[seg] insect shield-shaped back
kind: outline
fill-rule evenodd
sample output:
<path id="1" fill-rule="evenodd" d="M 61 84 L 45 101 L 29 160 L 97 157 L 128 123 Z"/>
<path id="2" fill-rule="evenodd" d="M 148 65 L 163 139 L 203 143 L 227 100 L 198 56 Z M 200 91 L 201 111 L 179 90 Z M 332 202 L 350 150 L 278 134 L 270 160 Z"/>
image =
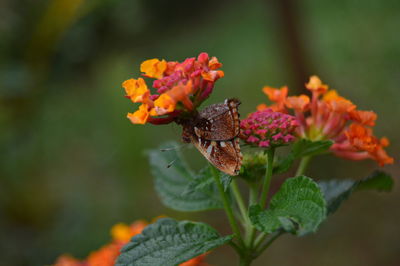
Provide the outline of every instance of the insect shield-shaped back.
<path id="1" fill-rule="evenodd" d="M 191 142 L 202 154 L 205 158 L 221 171 L 230 175 L 238 175 L 242 161 L 242 155 L 240 151 L 240 145 L 238 136 L 240 132 L 240 123 L 238 110 L 239 100 L 235 99 L 226 99 L 224 103 L 214 104 L 207 107 L 201 111 L 195 116 L 188 120 L 182 123 L 183 129 L 182 138 L 184 142 Z"/>

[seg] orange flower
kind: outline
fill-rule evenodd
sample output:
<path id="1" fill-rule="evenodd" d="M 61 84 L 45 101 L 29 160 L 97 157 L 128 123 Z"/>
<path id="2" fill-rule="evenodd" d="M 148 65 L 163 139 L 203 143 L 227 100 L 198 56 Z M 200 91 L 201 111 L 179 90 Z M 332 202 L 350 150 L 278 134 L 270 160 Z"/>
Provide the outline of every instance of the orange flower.
<path id="1" fill-rule="evenodd" d="M 328 91 L 324 94 L 322 98 L 324 102 L 325 101 L 328 102 L 334 100 L 344 99 L 343 97 L 339 96 L 339 95 L 336 90 L 330 90 Z"/>
<path id="2" fill-rule="evenodd" d="M 284 102 L 286 98 L 288 93 L 288 89 L 287 86 L 281 87 L 280 89 L 274 88 L 267 86 L 266 85 L 263 89 L 263 91 L 268 97 L 271 101 L 276 102 Z"/>
<path id="3" fill-rule="evenodd" d="M 390 142 L 389 141 L 386 137 L 384 137 L 380 139 L 380 144 L 382 147 L 386 147 L 389 146 Z"/>
<path id="4" fill-rule="evenodd" d="M 212 57 L 209 61 L 208 65 L 211 70 L 215 70 L 220 68 L 222 67 L 222 63 L 220 63 L 216 57 Z"/>
<path id="5" fill-rule="evenodd" d="M 385 150 L 384 151 L 383 146 L 378 146 L 374 153 L 372 155 L 373 159 L 377 161 L 380 166 L 384 166 L 386 164 L 393 164 L 394 162 L 394 158 L 389 156 Z"/>
<path id="6" fill-rule="evenodd" d="M 310 102 L 310 98 L 306 95 L 303 95 L 303 94 L 299 96 L 295 96 L 287 97 L 286 102 L 285 102 L 287 107 L 295 110 L 303 112 L 304 111 L 307 109 Z"/>
<path id="7" fill-rule="evenodd" d="M 131 237 L 132 237 L 141 233 L 146 226 L 148 226 L 148 223 L 146 221 L 142 220 L 139 220 L 130 225 L 131 229 Z"/>
<path id="8" fill-rule="evenodd" d="M 287 98 L 288 89 L 286 86 L 279 88 L 281 89 L 274 88 L 267 86 L 263 87 L 263 91 L 268 97 L 270 101 L 271 101 L 276 103 L 271 105 L 266 108 L 270 108 L 274 111 L 279 112 L 286 112 L 285 106 L 286 96 Z M 262 110 L 263 107 L 262 104 L 258 110 Z"/>
<path id="9" fill-rule="evenodd" d="M 158 116 L 167 114 L 175 111 L 177 103 L 182 102 L 187 110 L 193 110 L 193 105 L 189 97 L 193 92 L 193 86 L 190 80 L 187 84 L 183 85 L 184 84 L 179 84 L 168 91 L 162 94 L 154 102 L 154 108 L 151 108 L 150 115 L 154 116 Z"/>
<path id="10" fill-rule="evenodd" d="M 352 102 L 343 97 L 338 94 L 336 90 L 329 90 L 323 97 L 323 101 L 327 102 L 332 111 L 340 113 L 348 113 L 354 110 L 356 107 Z"/>
<path id="11" fill-rule="evenodd" d="M 287 113 L 286 112 L 286 108 L 285 110 L 284 105 L 280 104 L 273 104 L 269 106 L 268 106 L 264 104 L 261 104 L 257 106 L 257 110 L 260 111 L 268 109 L 270 109 L 275 112 Z"/>
<path id="12" fill-rule="evenodd" d="M 192 102 L 190 99 L 190 95 L 194 93 L 194 89 L 191 81 L 190 81 L 186 84 L 179 84 L 167 92 L 166 93 L 170 98 L 177 102 L 179 101 L 183 103 L 187 110 L 192 111 L 194 107 Z"/>
<path id="13" fill-rule="evenodd" d="M 220 70 L 216 71 L 206 71 L 201 73 L 201 77 L 202 76 L 204 80 L 211 81 L 215 81 L 220 78 L 224 77 L 224 72 Z"/>
<path id="14" fill-rule="evenodd" d="M 353 123 L 345 133 L 351 144 L 355 147 L 360 150 L 364 150 L 370 152 L 371 152 L 375 150 L 378 143 L 376 138 L 372 135 L 372 129 L 364 127 L 364 126 L 357 124 Z"/>
<path id="15" fill-rule="evenodd" d="M 142 220 L 138 220 L 130 225 L 131 226 L 121 223 L 117 224 L 113 226 L 111 230 L 111 234 L 113 239 L 110 244 L 105 245 L 98 250 L 90 253 L 86 260 L 80 261 L 68 255 L 63 255 L 58 258 L 54 266 L 114 266 L 116 260 L 120 253 L 121 248 L 127 243 L 128 243 L 133 236 L 140 234 L 143 230 L 148 224 L 147 222 Z M 180 264 L 180 266 L 205 266 L 204 261 L 206 254 L 202 254 L 184 263 Z M 155 219 L 162 218 L 160 216 Z"/>
<path id="16" fill-rule="evenodd" d="M 328 106 L 330 107 L 333 112 L 342 113 L 348 113 L 354 110 L 356 107 L 351 101 L 344 99 L 341 99 L 337 100 L 333 100 L 328 102 Z"/>
<path id="17" fill-rule="evenodd" d="M 126 243 L 129 242 L 132 237 L 141 233 L 142 231 L 148 224 L 145 220 L 139 220 L 133 223 L 134 224 L 128 225 L 123 223 L 119 223 L 115 225 L 111 228 L 111 235 L 114 241 Z"/>
<path id="18" fill-rule="evenodd" d="M 180 264 L 179 266 L 198 266 L 205 265 L 204 262 L 205 258 L 207 254 L 204 254 L 200 255 L 186 262 Z"/>
<path id="19" fill-rule="evenodd" d="M 142 77 L 138 79 L 131 79 L 127 80 L 122 83 L 122 87 L 124 88 L 127 95 L 133 102 L 144 102 L 148 97 L 150 93 L 145 82 Z"/>
<path id="20" fill-rule="evenodd" d="M 346 131 L 346 135 L 351 144 L 356 148 L 361 151 L 365 151 L 369 153 L 370 157 L 378 162 L 380 166 L 387 164 L 392 164 L 395 160 L 389 156 L 383 148 L 389 145 L 389 140 L 386 138 L 379 139 L 374 136 L 371 128 L 367 128 L 361 125 L 357 124 L 351 124 L 348 131 Z"/>
<path id="21" fill-rule="evenodd" d="M 89 254 L 87 261 L 87 265 L 90 266 L 110 266 L 115 265 L 115 261 L 117 257 L 118 257 L 120 253 L 120 249 L 121 249 L 123 245 L 115 243 L 111 243 L 102 247 L 102 248 Z"/>
<path id="22" fill-rule="evenodd" d="M 127 242 L 131 239 L 132 235 L 132 232 L 131 227 L 123 223 L 118 223 L 111 228 L 111 235 L 113 239 L 114 240 L 120 242 Z"/>
<path id="23" fill-rule="evenodd" d="M 149 224 L 143 220 L 139 220 L 130 225 L 131 226 L 121 223 L 114 225 L 111 229 L 111 234 L 113 241 L 109 244 L 104 246 L 99 250 L 91 253 L 87 260 L 89 266 L 110 266 L 114 265 L 116 260 L 120 253 L 122 246 L 129 242 L 132 237 L 141 233 L 144 228 Z"/>
<path id="24" fill-rule="evenodd" d="M 156 79 L 152 82 L 152 87 L 157 91 L 153 95 L 142 78 L 126 80 L 122 85 L 125 89 L 128 98 L 135 102 L 140 102 L 147 105 L 141 106 L 137 112 L 128 114 L 128 118 L 135 124 L 144 124 L 148 122 L 154 124 L 167 124 L 176 121 L 178 117 L 191 112 L 197 108 L 212 92 L 216 81 L 224 76 L 224 72 L 219 69 L 222 65 L 216 57 L 209 58 L 208 53 L 202 53 L 197 57 L 188 58 L 182 62 L 167 61 L 156 59 L 145 60 L 141 65 L 141 69 L 143 76 Z"/>
<path id="25" fill-rule="evenodd" d="M 154 101 L 154 108 L 150 110 L 150 115 L 155 116 L 163 115 L 171 112 L 175 110 L 176 104 L 177 102 L 172 97 L 167 94 L 162 94 L 161 96 L 157 98 L 158 99 Z"/>
<path id="26" fill-rule="evenodd" d="M 257 111 L 260 111 L 268 109 L 268 106 L 265 104 L 259 104 L 257 107 Z"/>
<path id="27" fill-rule="evenodd" d="M 322 82 L 318 76 L 315 75 L 310 77 L 309 82 L 305 84 L 306 88 L 311 91 L 321 94 L 325 93 L 328 89 L 328 85 L 322 83 Z"/>
<path id="28" fill-rule="evenodd" d="M 358 110 L 354 110 L 350 112 L 350 118 L 355 121 L 363 125 L 370 126 L 374 126 L 377 118 L 377 114 L 375 112 L 371 111 L 364 111 Z"/>
<path id="29" fill-rule="evenodd" d="M 136 112 L 127 114 L 127 118 L 134 124 L 144 124 L 148 121 L 149 117 L 149 106 L 146 104 L 142 104 Z"/>
<path id="30" fill-rule="evenodd" d="M 61 255 L 57 260 L 53 266 L 83 266 L 83 263 L 80 261 L 69 255 Z"/>
<path id="31" fill-rule="evenodd" d="M 146 77 L 159 79 L 163 77 L 164 72 L 167 68 L 167 62 L 164 60 L 160 61 L 159 59 L 150 59 L 143 62 L 140 67 L 141 72 L 144 72 L 144 74 Z"/>

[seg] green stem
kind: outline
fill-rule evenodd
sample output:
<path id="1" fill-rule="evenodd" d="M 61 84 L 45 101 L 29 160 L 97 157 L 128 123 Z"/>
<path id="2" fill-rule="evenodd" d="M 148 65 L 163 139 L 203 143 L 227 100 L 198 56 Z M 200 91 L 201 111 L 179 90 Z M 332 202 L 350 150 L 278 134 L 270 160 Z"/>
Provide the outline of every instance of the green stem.
<path id="1" fill-rule="evenodd" d="M 252 248 L 256 234 L 256 229 L 252 225 L 250 220 L 249 228 L 246 230 L 248 233 L 245 240 L 246 244 L 249 248 Z M 250 186 L 249 201 L 249 206 L 255 205 L 257 203 L 258 189 L 257 184 L 250 183 L 252 184 L 248 185 Z"/>
<path id="2" fill-rule="evenodd" d="M 266 171 L 262 189 L 262 192 L 260 200 L 260 204 L 263 208 L 266 204 L 268 194 L 270 187 L 271 180 L 272 178 L 273 166 L 274 152 L 274 148 L 271 148 L 267 150 L 267 160 Z"/>
<path id="3" fill-rule="evenodd" d="M 239 210 L 242 216 L 243 221 L 245 226 L 250 223 L 250 221 L 248 217 L 246 208 L 244 202 L 243 198 L 239 190 L 239 188 L 235 179 L 232 179 L 231 185 L 231 189 L 239 208 Z"/>
<path id="4" fill-rule="evenodd" d="M 252 259 L 247 256 L 242 256 L 240 257 L 240 261 L 239 265 L 242 266 L 247 266 L 251 265 Z"/>
<path id="5" fill-rule="evenodd" d="M 263 232 L 260 234 L 259 234 L 255 240 L 254 245 L 256 251 L 259 247 L 264 241 L 268 235 L 269 234 L 267 234 Z"/>
<path id="6" fill-rule="evenodd" d="M 239 242 L 240 246 L 244 246 L 243 239 L 242 239 L 240 230 L 238 225 L 235 219 L 233 211 L 231 207 L 231 205 L 227 195 L 224 190 L 223 186 L 220 180 L 220 175 L 218 171 L 215 167 L 211 165 L 211 169 L 213 174 L 214 179 L 218 189 L 223 202 L 224 208 L 231 227 Z"/>
<path id="7" fill-rule="evenodd" d="M 266 249 L 279 237 L 285 232 L 283 231 L 278 231 L 280 232 L 276 232 L 263 246 L 256 251 L 256 255 L 254 256 L 258 256 L 257 257 L 262 254 L 265 250 Z"/>
<path id="8" fill-rule="evenodd" d="M 253 205 L 257 203 L 258 190 L 258 186 L 259 185 L 253 183 L 249 184 L 250 188 L 249 199 L 249 206 Z"/>
<path id="9" fill-rule="evenodd" d="M 295 176 L 298 176 L 303 175 L 308 166 L 309 163 L 312 157 L 310 156 L 306 156 L 302 158 L 300 162 Z"/>
<path id="10" fill-rule="evenodd" d="M 231 240 L 228 244 L 233 248 L 234 248 L 239 255 L 239 256 L 243 256 L 243 253 L 241 249 L 237 244 L 232 241 Z"/>

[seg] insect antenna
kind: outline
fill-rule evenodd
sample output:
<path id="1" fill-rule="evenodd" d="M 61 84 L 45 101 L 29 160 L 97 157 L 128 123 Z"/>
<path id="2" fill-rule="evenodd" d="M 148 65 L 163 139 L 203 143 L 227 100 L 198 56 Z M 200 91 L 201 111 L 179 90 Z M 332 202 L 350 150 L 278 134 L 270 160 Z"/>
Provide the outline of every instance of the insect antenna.
<path id="1" fill-rule="evenodd" d="M 182 149 L 185 145 L 186 144 L 182 144 L 180 145 L 171 147 L 165 148 L 160 149 L 161 152 L 171 151 L 174 150 L 178 150 Z"/>
<path id="2" fill-rule="evenodd" d="M 169 163 L 168 164 L 166 167 L 169 168 L 176 162 L 177 158 L 176 158 Z"/>
<path id="3" fill-rule="evenodd" d="M 163 148 L 159 150 L 162 152 L 164 152 L 176 150 L 182 150 L 187 147 L 189 146 L 185 144 L 185 143 L 177 146 L 174 146 L 166 148 Z M 168 163 L 166 167 L 169 168 L 175 163 L 178 158 L 173 159 L 170 163 Z"/>

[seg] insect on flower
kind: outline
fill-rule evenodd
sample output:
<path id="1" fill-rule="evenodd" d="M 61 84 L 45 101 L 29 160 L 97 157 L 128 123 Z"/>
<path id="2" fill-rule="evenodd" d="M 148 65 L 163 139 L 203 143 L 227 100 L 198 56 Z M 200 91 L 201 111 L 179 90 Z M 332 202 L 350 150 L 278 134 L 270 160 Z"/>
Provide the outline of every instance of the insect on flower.
<path id="1" fill-rule="evenodd" d="M 213 90 L 215 82 L 224 75 L 224 71 L 218 70 L 222 65 L 216 57 L 209 58 L 208 53 L 202 53 L 196 58 L 189 58 L 182 62 L 168 62 L 164 60 L 152 59 L 142 62 L 141 69 L 144 77 L 154 78 L 153 87 L 157 93 L 152 94 L 143 78 L 126 80 L 122 85 L 127 93 L 126 97 L 135 103 L 142 103 L 135 113 L 128 113 L 127 117 L 135 124 L 144 124 L 148 122 L 156 125 L 174 122 L 183 126 L 183 133 L 182 138 L 184 142 L 193 144 L 207 160 L 220 170 L 230 175 L 237 175 L 241 166 L 242 156 L 240 150 L 238 135 L 240 131 L 240 124 L 238 110 L 239 101 L 234 99 L 228 99 L 223 103 L 211 105 L 199 112 L 197 109 L 203 101 L 207 99 Z"/>
<path id="2" fill-rule="evenodd" d="M 240 151 L 239 139 L 238 136 L 240 132 L 240 125 L 238 109 L 240 102 L 236 99 L 226 99 L 224 103 L 211 105 L 188 119 L 181 119 L 177 120 L 177 124 L 182 124 L 183 128 L 182 138 L 184 142 L 191 143 L 201 152 L 204 157 L 220 170 L 230 175 L 238 175 L 242 161 L 242 155 Z"/>

